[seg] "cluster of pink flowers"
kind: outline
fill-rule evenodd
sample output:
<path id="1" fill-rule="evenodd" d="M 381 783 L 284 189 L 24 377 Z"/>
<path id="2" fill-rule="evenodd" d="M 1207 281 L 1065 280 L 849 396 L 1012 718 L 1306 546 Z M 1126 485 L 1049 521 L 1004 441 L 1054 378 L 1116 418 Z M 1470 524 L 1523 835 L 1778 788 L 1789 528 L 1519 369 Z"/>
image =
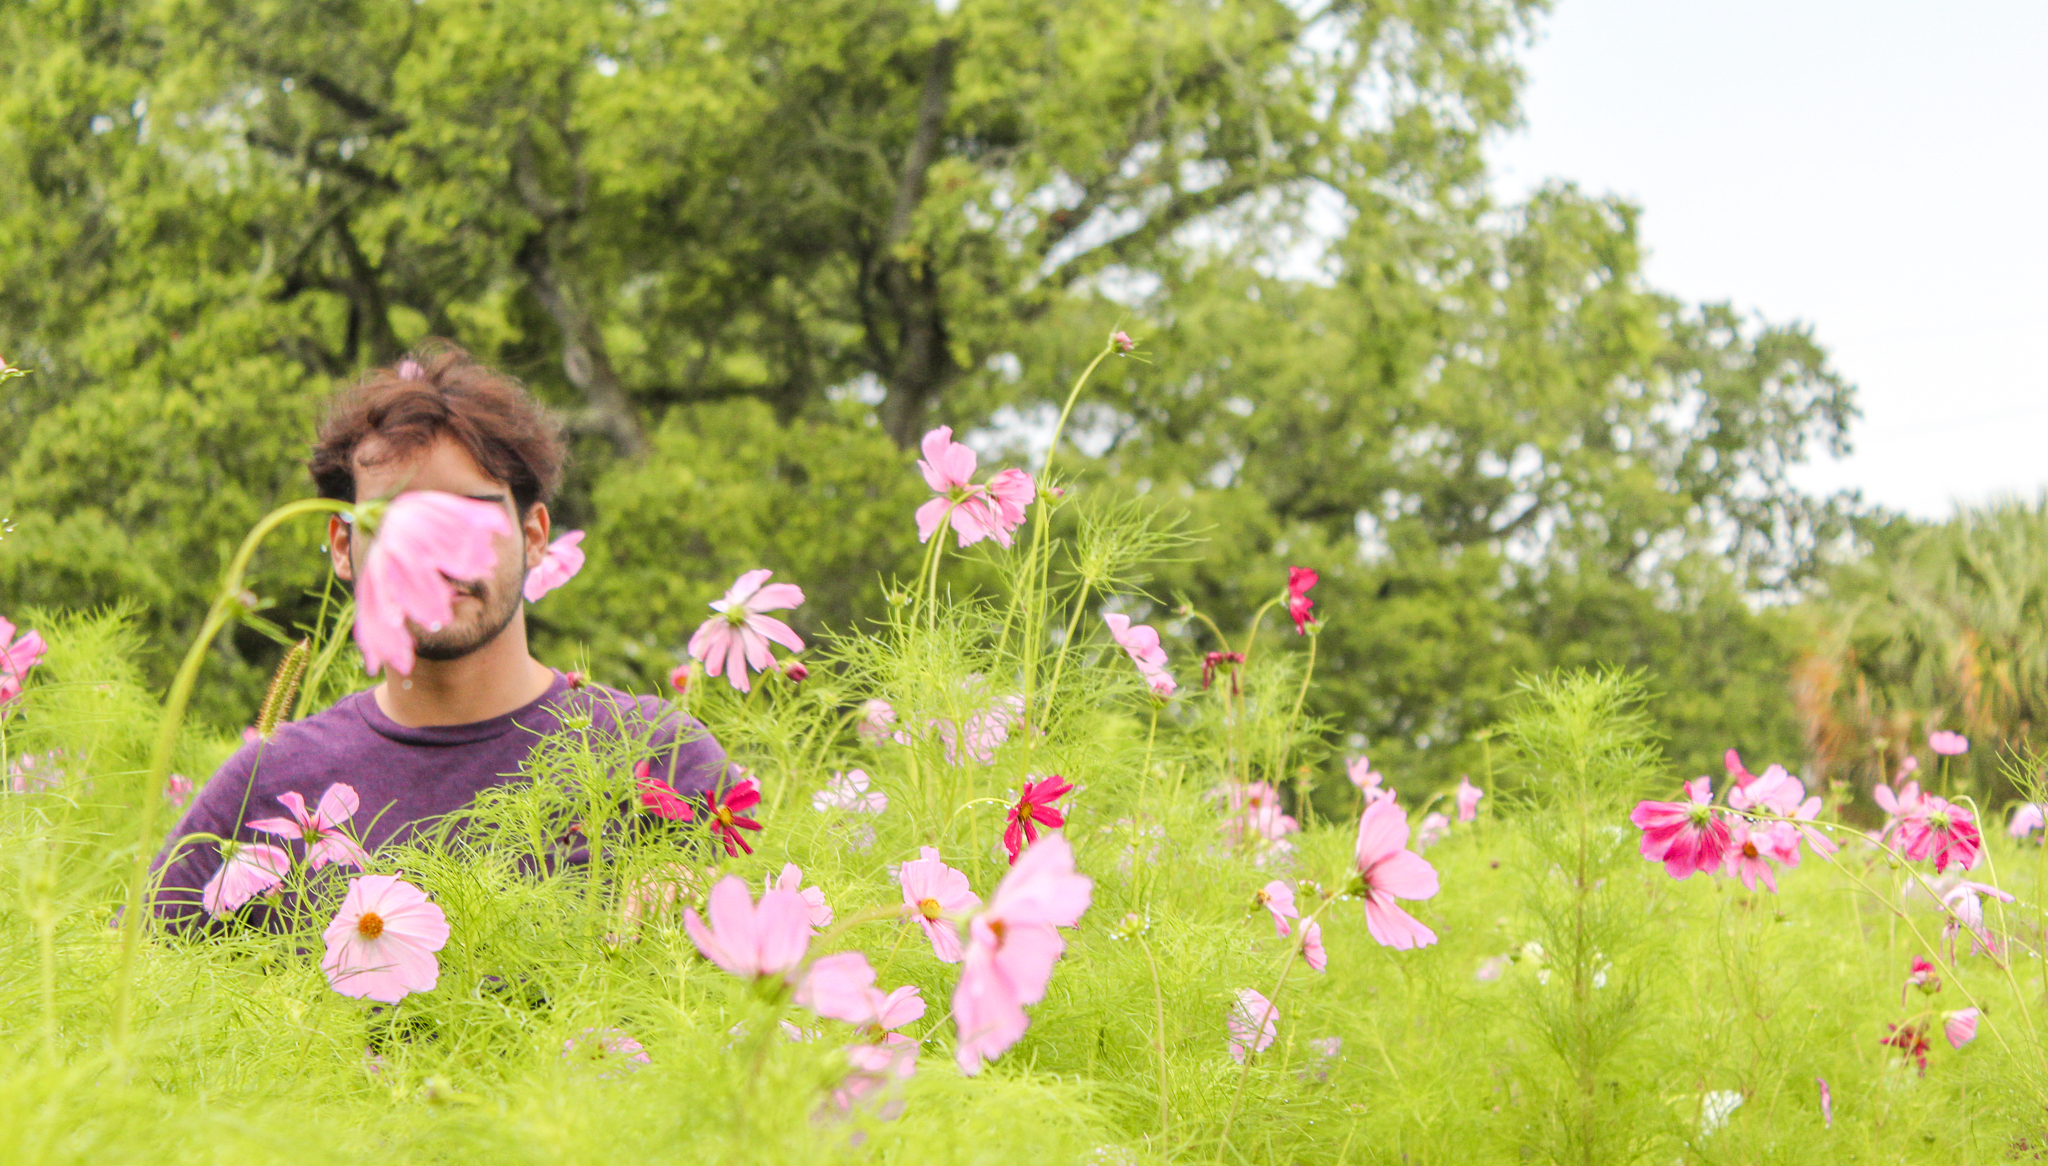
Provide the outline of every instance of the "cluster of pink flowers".
<path id="1" fill-rule="evenodd" d="M 344 830 L 359 807 L 359 798 L 352 786 L 336 782 L 321 795 L 315 808 L 309 811 L 302 795 L 290 790 L 277 796 L 289 816 L 248 821 L 248 828 L 283 839 L 300 840 L 305 848 L 303 860 L 308 872 L 336 863 L 363 870 L 368 858 L 360 843 Z M 292 858 L 286 850 L 273 844 L 230 841 L 222 843 L 221 865 L 201 888 L 201 907 L 216 918 L 236 911 L 251 900 L 279 888 L 291 870 Z"/>
<path id="2" fill-rule="evenodd" d="M 1247 850 L 1260 862 L 1292 851 L 1293 845 L 1287 836 L 1300 830 L 1298 820 L 1282 811 L 1279 792 L 1273 785 L 1262 780 L 1246 783 L 1227 782 L 1221 789 L 1226 805 L 1226 817 L 1223 823 L 1224 834 L 1234 846 Z"/>
<path id="3" fill-rule="evenodd" d="M 1176 682 L 1167 671 L 1167 658 L 1157 630 L 1147 625 L 1133 625 L 1128 616 L 1118 613 L 1108 613 L 1104 618 L 1116 643 L 1123 648 L 1145 679 L 1153 694 L 1162 699 L 1172 696 L 1177 688 Z"/>
<path id="4" fill-rule="evenodd" d="M 1945 871 L 1952 864 L 1963 870 L 1971 870 L 1983 861 L 1982 836 L 1969 809 L 1922 791 L 1917 782 L 1907 780 L 1896 791 L 1881 783 L 1873 790 L 1873 797 L 1888 817 L 1876 840 L 1892 844 L 1908 861 L 1933 861 L 1937 872 Z"/>
<path id="5" fill-rule="evenodd" d="M 726 786 L 701 794 L 706 824 L 730 856 L 752 852 L 752 846 L 741 830 L 759 833 L 763 825 L 746 813 L 762 801 L 758 779 L 734 766 L 734 779 Z M 635 769 L 636 787 L 641 805 L 660 818 L 687 823 L 696 820 L 698 809 L 665 781 L 652 775 L 651 763 L 643 760 Z"/>
<path id="6" fill-rule="evenodd" d="M 1714 805 L 1711 781 L 1704 776 L 1684 784 L 1685 800 L 1674 802 L 1643 801 L 1630 813 L 1631 820 L 1643 833 L 1640 846 L 1643 857 L 1663 863 L 1671 877 L 1682 879 L 1698 872 L 1736 877 L 1752 892 L 1759 885 L 1776 892 L 1774 865 L 1794 868 L 1800 863 L 1802 841 L 1824 856 L 1839 848 L 1818 827 L 1810 825 L 1823 804 L 1818 796 L 1807 797 L 1802 781 L 1775 764 L 1760 774 L 1750 774 L 1733 748 L 1724 758 L 1732 781 L 1725 808 Z"/>
<path id="7" fill-rule="evenodd" d="M 968 447 L 952 440 L 953 429 L 943 426 L 926 433 L 921 442 L 922 459 L 916 464 L 936 496 L 919 507 L 915 514 L 920 543 L 927 542 L 944 526 L 950 524 L 956 535 L 958 546 L 963 548 L 990 537 L 1006 548 L 1012 545 L 1012 532 L 1025 521 L 1027 507 L 1036 499 L 1036 485 L 1026 471 L 1014 468 L 999 471 L 985 485 L 972 482 L 977 466 L 977 455 Z"/>
<path id="8" fill-rule="evenodd" d="M 984 765 L 994 764 L 997 749 L 1007 742 L 1011 729 L 1023 722 L 1024 702 L 1020 695 L 1008 694 L 989 699 L 984 706 L 968 714 L 960 724 L 946 718 L 931 718 L 920 722 L 922 733 L 935 732 L 942 742 L 947 764 L 960 764 L 964 737 L 965 755 Z M 886 700 L 875 698 L 863 703 L 861 720 L 856 724 L 856 732 L 871 745 L 879 746 L 884 740 L 909 746 L 916 738 L 909 727 L 899 726 L 895 708 Z M 969 677 L 968 685 L 978 700 L 981 678 Z"/>
<path id="9" fill-rule="evenodd" d="M 1878 1043 L 1894 1050 L 1901 1059 L 1915 1063 L 1919 1072 L 1924 1075 L 1931 1046 L 1927 1035 L 1931 1014 L 1925 1013 L 1904 1022 L 1887 1025 L 1888 1032 Z M 1972 1006 L 1940 1013 L 1943 1035 L 1952 1048 L 1961 1049 L 1975 1039 L 1981 1013 L 1977 1007 Z M 1937 995 L 1942 989 L 1942 982 L 1933 965 L 1925 958 L 1915 957 L 1902 990 L 1902 1007 L 1915 989 L 1928 996 Z"/>

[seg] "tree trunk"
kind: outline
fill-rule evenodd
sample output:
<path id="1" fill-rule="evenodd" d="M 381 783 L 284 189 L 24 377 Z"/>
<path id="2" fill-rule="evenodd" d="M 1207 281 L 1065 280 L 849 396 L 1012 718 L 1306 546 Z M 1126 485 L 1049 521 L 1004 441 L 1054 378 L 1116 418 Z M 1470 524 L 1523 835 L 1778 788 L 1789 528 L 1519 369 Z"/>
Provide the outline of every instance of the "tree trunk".
<path id="1" fill-rule="evenodd" d="M 907 154 L 891 215 L 870 271 L 871 281 L 886 303 L 886 314 L 869 325 L 873 329 L 894 322 L 893 358 L 884 372 L 886 395 L 881 408 L 883 427 L 900 446 L 909 447 L 920 437 L 937 396 L 962 370 L 953 357 L 939 297 L 938 274 L 934 265 L 913 246 L 905 246 L 925 190 L 927 173 L 939 154 L 944 120 L 948 109 L 958 45 L 951 37 L 935 43 L 920 100 L 916 133 Z"/>

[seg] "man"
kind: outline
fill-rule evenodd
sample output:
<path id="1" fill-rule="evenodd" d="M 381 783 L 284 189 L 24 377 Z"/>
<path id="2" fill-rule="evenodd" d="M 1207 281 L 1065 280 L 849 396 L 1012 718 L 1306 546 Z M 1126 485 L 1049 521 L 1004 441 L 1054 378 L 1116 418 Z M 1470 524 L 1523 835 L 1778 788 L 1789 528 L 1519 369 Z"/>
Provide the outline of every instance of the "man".
<path id="1" fill-rule="evenodd" d="M 725 777 L 725 754 L 701 729 L 650 697 L 635 698 L 597 685 L 577 684 L 529 654 L 522 594 L 524 576 L 542 562 L 552 531 L 547 502 L 559 482 L 565 452 L 557 427 L 517 382 L 448 346 L 373 372 L 333 401 L 308 464 L 320 496 L 346 501 L 391 497 L 414 490 L 440 491 L 505 508 L 512 533 L 495 538 L 497 569 L 488 579 L 454 580 L 454 620 L 441 627 L 409 625 L 417 658 L 409 677 L 386 667 L 381 683 L 238 750 L 198 794 L 157 858 L 156 914 L 175 929 L 239 913 L 259 925 L 270 921 L 272 906 L 249 892 L 268 885 L 279 857 L 261 846 L 281 846 L 297 868 L 314 842 L 315 860 L 353 853 L 349 835 L 369 850 L 414 836 L 424 824 L 464 809 L 485 788 L 518 779 L 534 744 L 569 721 L 597 733 L 644 740 L 651 772 L 686 797 L 711 790 Z M 331 561 L 338 578 L 352 583 L 370 543 L 337 516 L 327 529 Z M 327 817 L 346 817 L 340 841 L 285 837 L 251 825 L 295 821 L 302 836 L 338 825 Z M 358 804 L 332 799 L 321 816 L 322 797 L 336 784 L 352 788 Z M 223 872 L 223 847 L 194 834 L 231 839 L 226 850 L 243 858 Z"/>

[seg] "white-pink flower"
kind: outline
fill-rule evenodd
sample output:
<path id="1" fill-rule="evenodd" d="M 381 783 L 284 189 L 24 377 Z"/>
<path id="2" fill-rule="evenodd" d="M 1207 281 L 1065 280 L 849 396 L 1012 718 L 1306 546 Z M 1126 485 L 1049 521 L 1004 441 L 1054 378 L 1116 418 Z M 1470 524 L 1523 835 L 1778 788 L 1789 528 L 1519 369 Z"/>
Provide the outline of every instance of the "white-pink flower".
<path id="1" fill-rule="evenodd" d="M 531 603 L 566 583 L 578 573 L 586 561 L 585 553 L 578 544 L 585 538 L 585 531 L 573 530 L 554 540 L 546 549 L 541 563 L 528 572 L 523 589 L 524 598 Z"/>
<path id="2" fill-rule="evenodd" d="M 1293 888 L 1283 880 L 1271 880 L 1256 893 L 1256 901 L 1271 913 L 1278 937 L 1285 937 L 1292 933 L 1288 919 L 1299 919 L 1299 912 L 1296 906 Z"/>
<path id="3" fill-rule="evenodd" d="M 757 569 L 743 574 L 721 599 L 708 605 L 721 614 L 705 621 L 692 636 L 686 648 L 689 655 L 705 664 L 709 676 L 725 675 L 731 685 L 743 693 L 751 690 L 748 668 L 762 673 L 775 666 L 770 641 L 793 651 L 802 651 L 806 645 L 785 622 L 763 613 L 796 607 L 805 601 L 801 588 L 792 584 L 764 584 L 773 572 L 768 569 Z"/>
<path id="4" fill-rule="evenodd" d="M 957 1031 L 956 1062 L 963 1073 L 970 1076 L 1021 1038 L 1030 1023 L 1023 1007 L 1043 1000 L 1054 966 L 1066 946 L 1057 929 L 1075 925 L 1092 898 L 1092 880 L 1075 873 L 1071 848 L 1063 836 L 1050 833 L 1026 849 L 997 888 L 986 910 L 972 919 L 963 969 L 952 1000 Z"/>
<path id="5" fill-rule="evenodd" d="M 370 875 L 352 879 L 339 912 L 322 934 L 327 948 L 321 966 L 335 992 L 394 1005 L 410 993 L 431 991 L 438 983 L 438 962 L 433 954 L 444 947 L 451 933 L 443 909 L 429 900 L 424 892 L 395 875 Z"/>
<path id="6" fill-rule="evenodd" d="M 1305 961 L 1312 970 L 1322 974 L 1327 968 L 1327 957 L 1326 950 L 1322 941 L 1320 924 L 1313 919 L 1304 922 L 1303 927 L 1301 952 Z"/>
<path id="7" fill-rule="evenodd" d="M 1239 990 L 1226 1018 L 1229 1054 L 1240 1065 L 1251 1055 L 1266 1050 L 1277 1040 L 1277 1007 L 1261 993 L 1251 987 Z"/>
<path id="8" fill-rule="evenodd" d="M 2030 836 L 2034 831 L 2043 829 L 2048 823 L 2048 817 L 2044 817 L 2044 808 L 2042 804 L 2029 802 L 2021 804 L 2015 808 L 2008 825 L 2008 832 L 2012 837 L 2023 840 Z"/>
<path id="9" fill-rule="evenodd" d="M 764 892 L 757 906 L 739 876 L 728 876 L 715 885 L 707 899 L 708 927 L 692 908 L 684 909 L 685 930 L 703 955 L 731 974 L 748 979 L 786 976 L 804 960 L 812 934 L 809 905 L 795 891 L 771 890 Z"/>
<path id="10" fill-rule="evenodd" d="M 1445 814 L 1432 811 L 1423 818 L 1416 832 L 1415 845 L 1417 852 L 1425 850 L 1448 837 L 1450 830 L 1450 820 Z"/>
<path id="11" fill-rule="evenodd" d="M 1176 681 L 1166 672 L 1167 658 L 1156 629 L 1146 625 L 1132 625 L 1128 616 L 1118 613 L 1108 613 L 1103 617 L 1116 643 L 1124 649 L 1154 693 L 1163 698 L 1176 692 Z"/>
<path id="12" fill-rule="evenodd" d="M 1347 774 L 1351 782 L 1358 788 L 1369 802 L 1392 791 L 1382 788 L 1383 776 L 1372 768 L 1370 760 L 1367 756 L 1362 755 L 1347 760 Z"/>
<path id="13" fill-rule="evenodd" d="M 367 855 L 359 843 L 341 830 L 359 808 L 359 797 L 351 785 L 336 782 L 322 794 L 316 808 L 309 812 L 302 795 L 295 791 L 287 791 L 276 796 L 290 817 L 253 820 L 247 823 L 249 828 L 285 838 L 305 840 L 306 845 L 305 861 L 308 870 L 317 870 L 331 863 L 344 863 L 360 870 L 367 864 Z"/>
<path id="14" fill-rule="evenodd" d="M 882 791 L 870 789 L 871 780 L 864 770 L 855 768 L 842 772 L 835 772 L 824 788 L 813 795 L 813 809 L 821 813 L 836 811 L 855 813 L 880 814 L 888 808 L 888 797 Z"/>
<path id="15" fill-rule="evenodd" d="M 927 433 L 921 441 L 922 458 L 917 465 L 936 496 L 919 507 L 915 515 L 921 543 L 926 542 L 944 525 L 950 522 L 961 548 L 990 537 L 1006 548 L 1012 545 L 1011 532 L 1025 520 L 1027 507 L 1035 499 L 1035 484 L 1025 471 L 1013 468 L 999 472 L 987 484 L 975 484 L 971 479 L 977 468 L 977 456 L 970 448 L 952 440 L 952 428 L 942 426 Z"/>
<path id="16" fill-rule="evenodd" d="M 1461 822 L 1473 822 L 1476 818 L 1478 804 L 1485 795 L 1483 790 L 1471 784 L 1468 777 L 1462 777 L 1455 794 L 1457 812 L 1457 820 Z"/>
<path id="17" fill-rule="evenodd" d="M 817 886 L 801 887 L 803 876 L 801 869 L 792 863 L 785 863 L 778 876 L 771 880 L 764 880 L 764 890 L 776 890 L 796 893 L 805 905 L 810 925 L 820 929 L 830 926 L 835 916 L 827 902 L 823 890 Z"/>
<path id="18" fill-rule="evenodd" d="M 1944 1035 L 1953 1048 L 1961 1049 L 1975 1038 L 1979 1020 L 1979 1010 L 1973 1006 L 1944 1014 L 1943 1029 Z"/>
<path id="19" fill-rule="evenodd" d="M 233 912 L 253 898 L 279 887 L 290 868 L 290 856 L 275 845 L 228 841 L 222 843 L 223 862 L 202 888 L 201 906 L 211 915 L 217 917 Z"/>

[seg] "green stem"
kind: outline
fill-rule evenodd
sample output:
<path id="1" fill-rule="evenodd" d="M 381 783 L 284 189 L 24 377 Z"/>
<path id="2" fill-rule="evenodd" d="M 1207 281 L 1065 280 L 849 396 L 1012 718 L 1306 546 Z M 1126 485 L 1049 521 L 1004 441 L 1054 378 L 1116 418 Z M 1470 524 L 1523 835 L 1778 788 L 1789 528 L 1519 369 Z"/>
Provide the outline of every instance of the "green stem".
<path id="1" fill-rule="evenodd" d="M 119 1055 L 125 1051 L 133 1004 L 133 974 L 144 923 L 143 901 L 156 829 L 156 808 L 162 800 L 161 789 L 168 774 L 186 710 L 208 647 L 231 617 L 246 572 L 260 543 L 283 523 L 300 516 L 315 513 L 353 513 L 353 505 L 329 499 L 305 499 L 275 509 L 253 527 L 228 565 L 219 591 L 179 669 L 167 697 L 158 734 L 144 781 L 141 810 L 137 817 L 135 854 L 131 864 L 122 921 L 111 1044 Z"/>
<path id="2" fill-rule="evenodd" d="M 1169 1088 L 1169 1068 L 1166 1042 L 1164 1002 L 1156 962 L 1147 942 L 1141 935 L 1137 937 L 1146 958 L 1151 977 L 1155 1001 L 1155 1036 L 1159 1067 L 1159 1117 L 1160 1135 L 1162 1139 L 1167 1137 L 1170 1125 Z"/>

